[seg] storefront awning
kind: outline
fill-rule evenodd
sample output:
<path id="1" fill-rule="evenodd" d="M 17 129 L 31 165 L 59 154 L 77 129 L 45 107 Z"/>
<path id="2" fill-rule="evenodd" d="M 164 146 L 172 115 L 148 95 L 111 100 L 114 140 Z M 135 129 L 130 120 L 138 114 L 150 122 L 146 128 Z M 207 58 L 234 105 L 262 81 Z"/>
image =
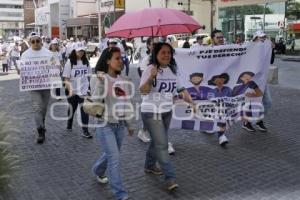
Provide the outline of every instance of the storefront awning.
<path id="1" fill-rule="evenodd" d="M 83 17 L 80 17 L 76 18 L 72 18 L 67 20 L 67 27 L 71 27 L 86 26 L 97 26 L 98 24 L 98 18 Z"/>
<path id="2" fill-rule="evenodd" d="M 262 4 L 269 3 L 284 2 L 288 0 L 219 0 L 217 1 L 219 9 L 221 7 L 241 6 L 248 5 Z"/>
<path id="3" fill-rule="evenodd" d="M 300 23 L 292 23 L 294 24 L 289 24 L 289 29 L 292 31 L 300 31 Z"/>

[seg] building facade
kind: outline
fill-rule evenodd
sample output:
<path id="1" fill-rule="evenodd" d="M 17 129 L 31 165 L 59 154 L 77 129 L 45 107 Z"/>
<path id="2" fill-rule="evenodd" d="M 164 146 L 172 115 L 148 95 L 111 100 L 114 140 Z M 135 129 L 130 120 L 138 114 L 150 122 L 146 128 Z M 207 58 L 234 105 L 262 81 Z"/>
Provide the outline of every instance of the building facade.
<path id="1" fill-rule="evenodd" d="M 24 15 L 23 0 L 1 0 L 0 3 L 0 36 L 4 37 L 5 38 L 11 38 L 14 36 L 18 36 L 23 37 L 24 35 Z"/>
<path id="2" fill-rule="evenodd" d="M 35 9 L 34 2 L 31 0 L 24 0 L 24 35 L 26 36 L 31 32 L 35 30 Z"/>
<path id="3" fill-rule="evenodd" d="M 264 30 L 271 38 L 277 39 L 284 36 L 286 31 L 285 6 L 285 0 L 234 0 L 219 0 L 218 3 L 217 24 L 217 28 L 222 29 L 226 38 L 229 42 L 234 42 L 238 36 L 239 37 L 245 40 L 251 40 L 254 33 L 259 29 Z"/>

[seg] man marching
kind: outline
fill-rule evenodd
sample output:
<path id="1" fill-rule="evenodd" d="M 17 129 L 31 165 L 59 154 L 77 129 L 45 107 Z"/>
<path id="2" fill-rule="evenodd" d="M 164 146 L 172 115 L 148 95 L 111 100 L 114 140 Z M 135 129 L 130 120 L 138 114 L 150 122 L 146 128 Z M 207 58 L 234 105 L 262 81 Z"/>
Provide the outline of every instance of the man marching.
<path id="1" fill-rule="evenodd" d="M 39 144 L 42 144 L 45 140 L 45 135 L 46 131 L 45 126 L 45 119 L 47 111 L 47 108 L 50 96 L 50 89 L 41 89 L 39 90 L 35 90 L 29 91 L 31 98 L 35 121 L 38 134 L 37 140 L 35 141 Z M 52 58 L 52 54 L 50 51 L 43 47 L 42 40 L 40 36 L 37 33 L 33 32 L 29 34 L 29 40 L 31 47 L 23 53 L 21 57 L 21 61 L 27 61 L 33 59 L 41 58 L 50 59 Z"/>

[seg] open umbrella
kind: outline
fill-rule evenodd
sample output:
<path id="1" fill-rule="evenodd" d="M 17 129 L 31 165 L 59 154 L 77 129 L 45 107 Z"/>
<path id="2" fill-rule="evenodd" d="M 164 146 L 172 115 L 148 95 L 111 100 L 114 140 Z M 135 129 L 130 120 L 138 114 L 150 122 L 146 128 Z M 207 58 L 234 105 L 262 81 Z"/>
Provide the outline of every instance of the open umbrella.
<path id="1" fill-rule="evenodd" d="M 136 12 L 132 12 L 125 14 L 116 21 L 108 31 L 106 34 L 107 37 L 112 37 L 131 38 L 145 36 L 166 36 L 171 34 L 182 33 L 190 33 L 202 27 L 198 22 L 188 15 L 179 10 L 163 8 L 147 8 Z"/>

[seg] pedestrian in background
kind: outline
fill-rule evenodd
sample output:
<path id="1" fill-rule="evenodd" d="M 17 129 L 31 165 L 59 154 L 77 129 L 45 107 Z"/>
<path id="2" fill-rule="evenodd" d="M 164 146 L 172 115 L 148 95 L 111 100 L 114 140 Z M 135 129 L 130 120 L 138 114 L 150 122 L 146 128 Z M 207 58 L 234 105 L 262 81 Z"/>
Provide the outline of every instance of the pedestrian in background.
<path id="1" fill-rule="evenodd" d="M 19 68 L 18 67 L 17 62 L 20 58 L 20 48 L 18 43 L 16 42 L 14 46 L 12 48 L 9 54 L 11 59 L 11 62 L 13 62 L 13 64 L 16 70 L 19 71 Z"/>
<path id="2" fill-rule="evenodd" d="M 51 52 L 54 58 L 55 58 L 59 61 L 60 67 L 60 73 L 62 78 L 63 64 L 63 58 L 59 47 L 59 43 L 58 38 L 57 40 L 56 38 L 52 40 L 50 44 L 49 49 Z M 60 93 L 61 88 L 56 88 L 55 91 L 55 99 L 60 100 L 61 100 Z"/>
<path id="3" fill-rule="evenodd" d="M 3 73 L 8 73 L 8 55 L 6 51 L 3 51 L 2 56 L 2 63 Z"/>
<path id="4" fill-rule="evenodd" d="M 187 37 L 185 40 L 184 45 L 183 43 L 183 48 L 190 48 L 189 38 Z"/>

